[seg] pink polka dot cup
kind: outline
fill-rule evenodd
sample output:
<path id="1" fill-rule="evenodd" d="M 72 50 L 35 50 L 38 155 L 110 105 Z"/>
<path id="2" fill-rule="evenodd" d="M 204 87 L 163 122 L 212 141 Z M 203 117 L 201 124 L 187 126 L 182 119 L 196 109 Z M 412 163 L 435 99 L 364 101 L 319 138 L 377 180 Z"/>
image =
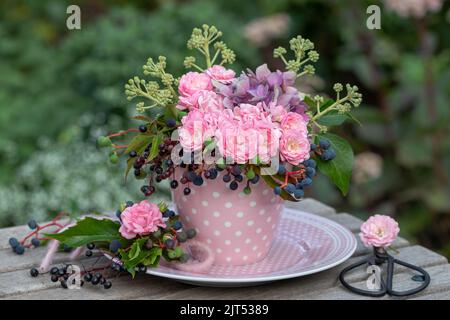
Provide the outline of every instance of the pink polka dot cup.
<path id="1" fill-rule="evenodd" d="M 233 191 L 223 182 L 221 173 L 215 180 L 205 179 L 203 186 L 195 186 L 190 183 L 191 194 L 186 197 L 183 193 L 183 187 L 179 186 L 172 194 L 177 210 L 186 226 L 197 230 L 198 234 L 196 239 L 207 244 L 215 254 L 215 265 L 241 265 L 252 264 L 265 258 L 268 253 L 283 210 L 283 200 L 274 194 L 273 190 L 260 180 L 257 184 L 251 184 L 252 193 L 248 195 L 242 193 L 246 183 L 240 183 L 238 190 Z"/>

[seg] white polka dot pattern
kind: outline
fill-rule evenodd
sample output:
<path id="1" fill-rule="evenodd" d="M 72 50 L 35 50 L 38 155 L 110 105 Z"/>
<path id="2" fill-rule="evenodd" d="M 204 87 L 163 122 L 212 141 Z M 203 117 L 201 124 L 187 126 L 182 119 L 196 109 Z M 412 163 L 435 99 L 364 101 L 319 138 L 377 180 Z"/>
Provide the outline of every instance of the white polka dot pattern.
<path id="1" fill-rule="evenodd" d="M 199 233 L 196 239 L 205 242 L 209 239 L 209 245 L 212 250 L 217 252 L 218 247 L 223 251 L 216 256 L 216 263 L 227 265 L 241 265 L 250 264 L 262 259 L 266 256 L 271 246 L 274 234 L 280 218 L 283 207 L 281 199 L 273 195 L 273 191 L 262 181 L 251 185 L 252 191 L 249 195 L 243 193 L 244 183 L 240 184 L 238 190 L 233 191 L 226 187 L 220 175 L 214 180 L 208 180 L 208 187 L 190 185 L 191 189 L 196 191 L 187 196 L 183 196 L 183 188 L 173 189 L 173 198 L 177 209 L 187 227 L 194 227 L 198 229 Z M 256 245 L 257 249 L 253 249 Z"/>

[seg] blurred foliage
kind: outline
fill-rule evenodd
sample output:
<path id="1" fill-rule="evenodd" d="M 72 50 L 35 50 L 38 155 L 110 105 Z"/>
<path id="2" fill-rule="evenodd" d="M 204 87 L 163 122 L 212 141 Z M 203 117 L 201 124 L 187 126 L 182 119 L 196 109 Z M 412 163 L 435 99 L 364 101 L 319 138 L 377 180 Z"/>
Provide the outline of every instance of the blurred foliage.
<path id="1" fill-rule="evenodd" d="M 162 53 L 168 57 L 168 69 L 177 75 L 183 72 L 182 61 L 186 53 L 185 42 L 192 28 L 203 23 L 215 24 L 223 31 L 227 42 L 239 59 L 234 68 L 240 71 L 243 66 L 254 67 L 265 59 L 273 67 L 279 66 L 272 56 L 272 49 L 287 42 L 290 37 L 299 34 L 314 40 L 321 55 L 316 72 L 324 78 L 312 77 L 301 86 L 325 93 L 332 93 L 331 84 L 338 80 L 356 83 L 364 94 L 364 105 L 359 108 L 357 116 L 364 125 L 348 124 L 339 132 L 350 140 L 356 151 L 358 164 L 350 195 L 343 199 L 324 177 L 320 177 L 309 195 L 334 206 L 339 210 L 355 213 L 363 219 L 374 213 L 392 214 L 400 221 L 402 235 L 450 255 L 450 206 L 448 202 L 450 166 L 450 72 L 449 1 L 445 2 L 440 12 L 427 15 L 425 19 L 404 18 L 383 9 L 383 1 L 351 0 L 308 0 L 146 1 L 89 1 L 22 1 L 5 0 L 0 3 L 0 167 L 1 199 L 12 199 L 0 207 L 0 225 L 18 223 L 33 211 L 43 215 L 56 209 L 56 204 L 75 210 L 99 210 L 113 208 L 106 203 L 113 201 L 122 187 L 120 177 L 111 172 L 111 181 L 105 182 L 107 158 L 93 148 L 93 139 L 107 128 L 111 130 L 132 125 L 123 117 L 133 110 L 124 98 L 123 85 L 130 75 L 137 73 L 147 58 Z M 244 36 L 243 27 L 251 20 L 281 12 L 290 15 L 289 32 L 259 48 Z M 74 2 L 82 8 L 82 30 L 68 32 L 65 27 L 65 7 Z M 366 6 L 376 3 L 382 7 L 382 30 L 366 29 Z M 136 187 L 131 185 L 124 189 L 124 197 L 135 195 Z M 70 191 L 70 197 L 57 195 L 63 186 Z M 50 167 L 43 166 L 46 161 L 58 162 Z M 98 172 L 98 176 L 86 175 L 82 172 Z M 103 200 L 96 206 L 95 197 Z M 76 126 L 75 138 L 70 138 Z M 73 177 L 71 182 L 64 175 Z"/>

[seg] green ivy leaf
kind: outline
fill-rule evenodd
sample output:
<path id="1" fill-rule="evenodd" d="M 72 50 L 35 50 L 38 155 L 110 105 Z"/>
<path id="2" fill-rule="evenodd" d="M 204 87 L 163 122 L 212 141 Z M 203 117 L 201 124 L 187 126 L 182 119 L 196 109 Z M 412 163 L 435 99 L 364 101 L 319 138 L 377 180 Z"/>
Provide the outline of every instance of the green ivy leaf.
<path id="1" fill-rule="evenodd" d="M 317 120 L 318 123 L 322 125 L 329 126 L 338 126 L 343 124 L 348 118 L 348 116 L 344 114 L 340 114 L 336 111 L 337 112 L 331 112 L 323 116 Z"/>
<path id="2" fill-rule="evenodd" d="M 86 217 L 76 223 L 77 224 L 60 233 L 54 234 L 46 234 L 46 236 L 57 240 L 71 247 L 78 247 L 86 245 L 93 242 L 109 242 L 113 240 L 118 240 L 126 244 L 127 240 L 122 238 L 119 232 L 120 224 L 109 219 L 97 219 L 90 217 Z"/>
<path id="3" fill-rule="evenodd" d="M 158 135 L 153 136 L 151 148 L 149 156 L 146 160 L 150 161 L 156 157 L 158 155 L 159 151 L 159 146 L 162 140 L 162 135 L 160 134 L 156 134 Z"/>
<path id="4" fill-rule="evenodd" d="M 128 145 L 128 146 L 124 152 L 126 154 L 130 153 L 132 151 L 136 151 L 138 154 L 142 152 L 145 148 L 151 141 L 152 140 L 152 136 L 147 134 L 138 134 L 132 139 Z"/>
<path id="5" fill-rule="evenodd" d="M 332 148 L 336 150 L 336 158 L 330 161 L 324 161 L 317 157 L 318 168 L 321 172 L 332 180 L 335 185 L 339 188 L 344 196 L 348 193 L 352 172 L 354 157 L 353 151 L 349 143 L 342 138 L 334 134 L 328 133 L 318 135 L 317 140 L 320 138 L 324 138 L 329 140 Z"/>

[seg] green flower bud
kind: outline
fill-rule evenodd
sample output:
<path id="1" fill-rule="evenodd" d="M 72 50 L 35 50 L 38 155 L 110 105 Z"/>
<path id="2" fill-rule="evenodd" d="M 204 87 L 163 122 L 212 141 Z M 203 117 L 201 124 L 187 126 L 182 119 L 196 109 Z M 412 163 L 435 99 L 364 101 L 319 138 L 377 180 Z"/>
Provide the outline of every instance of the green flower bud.
<path id="1" fill-rule="evenodd" d="M 109 158 L 110 162 L 113 164 L 117 164 L 119 162 L 119 158 L 117 154 L 118 153 L 112 153 Z"/>
<path id="2" fill-rule="evenodd" d="M 109 137 L 103 136 L 101 136 L 97 138 L 97 142 L 100 147 L 110 147 L 112 144 L 112 142 Z"/>

